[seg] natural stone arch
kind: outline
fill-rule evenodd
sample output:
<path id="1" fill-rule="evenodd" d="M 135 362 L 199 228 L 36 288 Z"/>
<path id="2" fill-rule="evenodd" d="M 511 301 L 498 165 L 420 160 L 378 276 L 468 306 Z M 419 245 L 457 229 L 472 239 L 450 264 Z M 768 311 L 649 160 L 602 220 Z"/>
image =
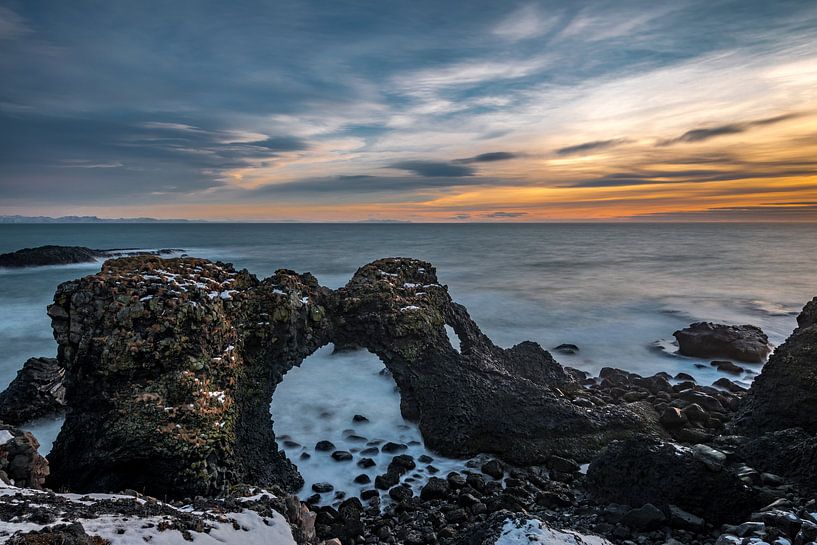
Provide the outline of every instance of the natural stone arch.
<path id="1" fill-rule="evenodd" d="M 462 306 L 452 302 L 430 263 L 404 258 L 383 259 L 360 268 L 347 285 L 336 292 L 320 286 L 312 275 L 283 270 L 262 281 L 246 271 L 235 271 L 230 265 L 191 258 L 164 260 L 153 256 L 108 260 L 100 273 L 60 285 L 49 311 L 59 346 L 58 359 L 66 370 L 67 419 L 49 457 L 52 465 L 51 487 L 83 491 L 131 488 L 162 496 L 215 495 L 237 482 L 297 489 L 303 482 L 294 465 L 277 449 L 269 408 L 274 391 L 286 372 L 329 341 L 341 346 L 363 346 L 377 355 L 391 372 L 400 391 L 403 416 L 416 421 L 428 447 L 446 455 L 464 455 L 487 451 L 519 464 L 542 463 L 554 452 L 586 460 L 605 442 L 637 433 L 661 434 L 655 414 L 638 405 L 587 410 L 570 403 L 582 388 L 540 345 L 527 341 L 507 350 L 496 346 L 483 334 Z M 460 353 L 450 345 L 443 326 L 450 323 L 461 340 Z"/>

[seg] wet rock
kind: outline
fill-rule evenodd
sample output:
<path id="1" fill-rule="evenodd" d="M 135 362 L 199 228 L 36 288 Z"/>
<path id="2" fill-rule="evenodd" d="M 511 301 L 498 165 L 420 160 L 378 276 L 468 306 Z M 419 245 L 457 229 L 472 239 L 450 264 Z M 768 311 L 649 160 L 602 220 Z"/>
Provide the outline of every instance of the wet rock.
<path id="1" fill-rule="evenodd" d="M 394 473 L 401 475 L 417 467 L 416 464 L 412 456 L 403 454 L 405 455 L 398 455 L 393 457 L 388 467 L 387 472 Z"/>
<path id="2" fill-rule="evenodd" d="M 771 351 L 768 339 L 760 328 L 750 325 L 733 326 L 708 322 L 696 322 L 686 328 L 673 333 L 679 344 L 679 352 L 684 355 L 703 358 L 714 357 L 722 357 L 751 362 L 763 362 Z"/>
<path id="3" fill-rule="evenodd" d="M 382 452 L 387 453 L 391 453 L 403 451 L 407 449 L 407 445 L 400 443 L 390 442 L 386 442 L 381 448 Z"/>
<path id="4" fill-rule="evenodd" d="M 368 468 L 373 467 L 377 464 L 376 463 L 372 458 L 361 458 L 357 463 L 358 466 L 365 469 Z"/>
<path id="5" fill-rule="evenodd" d="M 354 423 L 368 423 L 369 419 L 363 415 L 355 414 L 352 419 Z"/>
<path id="6" fill-rule="evenodd" d="M 622 523 L 631 528 L 639 530 L 650 530 L 661 527 L 666 520 L 664 513 L 654 505 L 648 503 L 640 507 L 627 512 L 621 520 Z"/>
<path id="7" fill-rule="evenodd" d="M 752 435 L 794 427 L 800 427 L 812 434 L 817 434 L 817 362 L 817 297 L 805 306 L 798 318 L 798 326 L 785 343 L 777 348 L 760 374 L 753 382 L 735 418 L 735 427 L 740 433 Z"/>
<path id="8" fill-rule="evenodd" d="M 449 492 L 448 482 L 446 480 L 436 477 L 431 477 L 423 487 L 420 494 L 420 498 L 425 501 L 445 498 Z"/>
<path id="9" fill-rule="evenodd" d="M 501 479 L 504 474 L 504 469 L 502 465 L 499 461 L 495 460 L 490 460 L 481 466 L 480 470 L 485 474 L 495 479 Z"/>
<path id="10" fill-rule="evenodd" d="M 359 474 L 354 478 L 354 482 L 358 484 L 367 484 L 371 482 L 371 478 L 366 474 Z"/>
<path id="11" fill-rule="evenodd" d="M 402 502 L 414 496 L 412 489 L 407 486 L 395 486 L 389 490 L 389 496 L 394 500 L 398 502 Z"/>
<path id="12" fill-rule="evenodd" d="M 747 390 L 743 387 L 724 377 L 714 381 L 713 386 L 722 388 L 733 393 L 744 392 Z"/>
<path id="13" fill-rule="evenodd" d="M 171 253 L 184 251 L 180 249 L 164 249 L 156 251 L 119 249 L 105 250 L 92 249 L 87 247 L 71 246 L 47 245 L 33 248 L 26 248 L 9 253 L 0 254 L 0 267 L 14 268 L 85 263 L 92 263 L 101 258 L 119 257 L 129 255 L 165 255 Z"/>
<path id="14" fill-rule="evenodd" d="M 19 425 L 38 418 L 52 416 L 62 413 L 65 407 L 64 371 L 55 358 L 31 358 L 24 363 L 22 368 L 6 390 L 0 393 L 0 422 L 12 425 Z"/>
<path id="15" fill-rule="evenodd" d="M 400 475 L 394 473 L 390 473 L 389 472 L 375 477 L 375 488 L 382 490 L 387 490 L 399 483 Z"/>
<path id="16" fill-rule="evenodd" d="M 324 482 L 316 483 L 311 486 L 312 490 L 317 493 L 325 493 L 330 492 L 334 490 L 334 486 L 332 484 Z"/>
<path id="17" fill-rule="evenodd" d="M 590 466 L 586 477 L 589 489 L 597 500 L 640 506 L 649 503 L 663 509 L 673 505 L 712 522 L 733 522 L 748 515 L 766 503 L 769 498 L 761 492 L 748 486 L 732 471 L 725 468 L 715 472 L 690 449 L 656 441 L 632 439 L 610 444 Z"/>
<path id="18" fill-rule="evenodd" d="M 574 344 L 565 343 L 557 346 L 552 349 L 555 351 L 564 354 L 572 355 L 579 352 L 579 347 Z"/>
<path id="19" fill-rule="evenodd" d="M 720 371 L 735 374 L 740 374 L 744 372 L 744 368 L 737 365 L 730 361 L 724 360 L 715 360 L 710 363 L 710 365 L 716 367 Z"/>
<path id="20" fill-rule="evenodd" d="M 669 505 L 667 508 L 670 527 L 682 529 L 691 530 L 691 531 L 701 533 L 705 531 L 706 523 L 704 519 L 688 512 L 674 505 Z"/>
<path id="21" fill-rule="evenodd" d="M 351 461 L 353 459 L 353 455 L 347 451 L 336 451 L 331 454 L 332 459 L 339 462 Z"/>
<path id="22" fill-rule="evenodd" d="M 684 426 L 688 423 L 688 417 L 678 407 L 666 407 L 662 413 L 660 419 L 661 424 L 668 428 L 680 428 Z"/>

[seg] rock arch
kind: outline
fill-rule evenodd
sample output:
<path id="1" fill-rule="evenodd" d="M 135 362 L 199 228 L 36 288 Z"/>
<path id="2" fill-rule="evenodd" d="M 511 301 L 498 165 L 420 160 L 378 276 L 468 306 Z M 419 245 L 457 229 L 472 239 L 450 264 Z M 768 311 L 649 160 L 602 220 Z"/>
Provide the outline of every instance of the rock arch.
<path id="1" fill-rule="evenodd" d="M 144 256 L 107 261 L 100 273 L 60 285 L 49 309 L 61 363 L 66 369 L 66 401 L 71 410 L 49 457 L 52 466 L 51 487 L 80 491 L 134 489 L 161 496 L 216 495 L 237 482 L 297 489 L 303 482 L 294 465 L 277 449 L 268 409 L 274 391 L 286 372 L 329 341 L 341 346 L 363 346 L 379 356 L 399 386 L 403 416 L 417 421 L 428 446 L 448 456 L 490 451 L 519 464 L 539 463 L 555 452 L 585 459 L 606 441 L 640 432 L 660 434 L 655 415 L 637 406 L 582 409 L 570 402 L 581 389 L 568 373 L 539 345 L 527 341 L 507 350 L 497 347 L 483 334 L 462 306 L 453 302 L 429 262 L 403 258 L 382 259 L 361 267 L 346 286 L 335 291 L 320 286 L 314 276 L 281 269 L 264 281 L 226 264 L 191 258 L 168 259 Z M 443 326 L 448 323 L 461 339 L 460 353 L 450 346 Z"/>

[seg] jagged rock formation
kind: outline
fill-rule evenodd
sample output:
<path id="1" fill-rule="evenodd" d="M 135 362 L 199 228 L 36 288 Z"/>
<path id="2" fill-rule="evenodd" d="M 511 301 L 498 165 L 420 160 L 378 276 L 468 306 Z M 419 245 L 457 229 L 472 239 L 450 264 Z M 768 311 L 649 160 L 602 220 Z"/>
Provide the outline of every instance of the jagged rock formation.
<path id="1" fill-rule="evenodd" d="M 535 343 L 524 343 L 507 350 L 495 346 L 438 283 L 432 265 L 412 259 L 384 259 L 362 267 L 345 288 L 333 292 L 320 286 L 314 276 L 281 270 L 265 281 L 225 264 L 190 258 L 165 260 L 155 257 L 133 257 L 107 261 L 100 273 L 60 285 L 49 311 L 59 346 L 58 359 L 66 371 L 67 419 L 49 457 L 52 465 L 51 485 L 80 491 L 132 489 L 176 497 L 217 494 L 233 483 L 277 484 L 291 490 L 303 484 L 295 468 L 276 448 L 268 409 L 272 393 L 286 372 L 323 344 L 334 341 L 340 346 L 361 345 L 378 354 L 392 373 L 400 390 L 404 415 L 417 421 L 428 445 L 445 454 L 492 452 L 516 463 L 541 463 L 554 453 L 586 460 L 605 443 L 641 432 L 662 435 L 655 412 L 645 404 L 580 408 L 566 394 L 581 386 Z M 449 323 L 461 339 L 460 353 L 451 346 L 442 325 Z"/>
<path id="2" fill-rule="evenodd" d="M 61 413 L 64 409 L 65 388 L 63 383 L 64 371 L 55 358 L 29 358 L 7 389 L 0 394 L 0 422 L 13 425 L 19 425 L 32 420 Z"/>
<path id="3" fill-rule="evenodd" d="M 812 434 L 817 434 L 817 298 L 813 298 L 805 307 L 797 319 L 799 325 L 784 344 L 778 347 L 752 385 L 734 420 L 736 430 L 747 435 L 756 435 L 764 432 L 782 430 L 787 428 L 800 427 Z"/>
<path id="4" fill-rule="evenodd" d="M 650 504 L 665 510 L 673 505 L 711 522 L 734 522 L 745 517 L 776 498 L 765 495 L 763 491 L 751 487 L 742 480 L 735 469 L 730 467 L 725 454 L 702 445 L 690 448 L 642 438 L 635 438 L 610 444 L 590 465 L 587 475 L 588 488 L 597 500 L 639 507 Z"/>
<path id="5" fill-rule="evenodd" d="M 768 338 L 759 327 L 751 325 L 739 325 L 735 326 L 705 322 L 696 322 L 686 328 L 673 333 L 679 344 L 679 353 L 688 356 L 704 358 L 726 358 L 749 362 L 763 362 L 771 351 Z"/>
<path id="6" fill-rule="evenodd" d="M 0 482 L 35 489 L 41 488 L 49 472 L 48 462 L 38 453 L 39 443 L 31 434 L 4 424 L 0 424 Z"/>
<path id="7" fill-rule="evenodd" d="M 164 249 L 156 251 L 116 249 L 108 250 L 91 249 L 86 247 L 72 246 L 47 245 L 34 248 L 26 248 L 10 253 L 0 254 L 0 267 L 16 268 L 52 265 L 62 265 L 93 262 L 100 258 L 108 258 L 129 255 L 165 255 L 183 250 L 175 249 Z"/>

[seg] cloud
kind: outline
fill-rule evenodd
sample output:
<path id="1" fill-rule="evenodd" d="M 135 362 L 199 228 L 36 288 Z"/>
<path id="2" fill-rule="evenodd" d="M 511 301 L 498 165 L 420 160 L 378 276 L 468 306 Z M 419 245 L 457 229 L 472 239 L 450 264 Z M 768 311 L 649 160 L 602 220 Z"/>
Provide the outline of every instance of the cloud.
<path id="1" fill-rule="evenodd" d="M 482 214 L 479 216 L 486 218 L 502 219 L 505 218 L 516 218 L 524 216 L 529 214 L 526 212 L 510 212 L 498 211 L 494 212 Z"/>
<path id="2" fill-rule="evenodd" d="M 30 28 L 26 24 L 22 17 L 7 7 L 0 6 L 0 40 L 10 40 L 18 38 L 30 32 Z"/>
<path id="3" fill-rule="evenodd" d="M 505 40 L 512 41 L 520 41 L 536 37 L 541 35 L 552 29 L 556 21 L 556 17 L 550 18 L 543 17 L 539 10 L 535 4 L 529 4 L 518 9 L 512 12 L 493 28 L 493 34 Z"/>
<path id="4" fill-rule="evenodd" d="M 462 221 L 462 220 L 466 220 L 470 218 L 472 216 L 469 214 L 464 213 L 462 214 L 457 214 L 453 216 L 450 217 L 450 219 Z"/>
<path id="5" fill-rule="evenodd" d="M 473 163 L 479 163 L 503 161 L 519 158 L 521 155 L 517 153 L 509 152 L 503 152 L 490 152 L 467 158 L 455 160 L 458 163 L 468 164 Z"/>
<path id="6" fill-rule="evenodd" d="M 622 138 L 616 139 L 602 140 L 587 142 L 581 144 L 564 147 L 556 150 L 556 154 L 563 155 L 582 154 L 586 152 L 590 152 L 615 147 L 630 141 L 630 140 Z"/>
<path id="7" fill-rule="evenodd" d="M 700 142 L 720 136 L 742 133 L 747 131 L 755 127 L 765 126 L 775 124 L 802 116 L 798 113 L 791 113 L 747 122 L 727 124 L 712 127 L 689 130 L 677 138 L 661 141 L 658 145 L 665 146 L 680 143 L 689 143 Z"/>
<path id="8" fill-rule="evenodd" d="M 760 221 L 775 222 L 810 222 L 817 221 L 817 203 L 808 203 L 800 205 L 777 206 L 773 204 L 765 205 L 755 205 L 720 207 L 709 208 L 700 210 L 665 212 L 636 215 L 630 218 L 634 220 L 649 221 L 731 221 L 740 222 L 749 221 L 756 222 Z"/>
<path id="9" fill-rule="evenodd" d="M 429 177 L 462 177 L 473 176 L 475 172 L 473 168 L 461 165 L 438 161 L 431 161 L 414 160 L 410 161 L 403 161 L 390 165 L 389 168 L 407 171 L 420 176 Z"/>

